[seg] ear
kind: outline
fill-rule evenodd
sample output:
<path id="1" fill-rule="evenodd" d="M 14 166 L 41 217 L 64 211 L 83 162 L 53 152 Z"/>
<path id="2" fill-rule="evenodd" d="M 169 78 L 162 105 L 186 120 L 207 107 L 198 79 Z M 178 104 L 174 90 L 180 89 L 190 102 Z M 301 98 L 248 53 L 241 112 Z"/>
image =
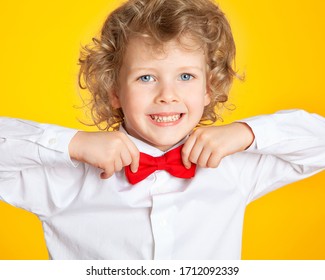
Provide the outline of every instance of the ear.
<path id="1" fill-rule="evenodd" d="M 121 108 L 120 100 L 116 91 L 111 91 L 109 94 L 109 98 L 111 106 L 115 109 L 117 109 Z"/>
<path id="2" fill-rule="evenodd" d="M 207 87 L 209 86 L 207 86 L 204 98 L 204 106 L 206 106 L 210 104 L 211 100 L 211 96 L 210 89 Z"/>

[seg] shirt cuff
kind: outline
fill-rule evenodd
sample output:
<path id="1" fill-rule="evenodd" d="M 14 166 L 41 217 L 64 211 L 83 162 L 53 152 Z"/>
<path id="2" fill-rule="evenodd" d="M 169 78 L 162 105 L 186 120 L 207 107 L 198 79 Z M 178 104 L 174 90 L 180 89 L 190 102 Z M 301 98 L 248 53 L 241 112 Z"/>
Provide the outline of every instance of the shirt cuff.
<path id="1" fill-rule="evenodd" d="M 250 147 L 246 149 L 246 151 L 250 151 L 259 150 L 270 146 L 277 143 L 278 141 L 277 137 L 275 137 L 277 129 L 276 128 L 276 123 L 272 116 L 273 115 L 265 115 L 261 116 L 253 117 L 241 120 L 239 121 L 246 123 L 252 130 L 255 137 L 253 142 Z"/>
<path id="2" fill-rule="evenodd" d="M 78 161 L 71 159 L 69 153 L 69 144 L 71 140 L 78 131 L 78 130 L 53 125 L 49 126 L 45 125 L 43 135 L 37 140 L 37 144 L 39 144 L 39 155 L 41 160 L 43 164 L 50 166 L 54 166 L 62 163 L 68 166 L 73 167 L 78 167 Z"/>

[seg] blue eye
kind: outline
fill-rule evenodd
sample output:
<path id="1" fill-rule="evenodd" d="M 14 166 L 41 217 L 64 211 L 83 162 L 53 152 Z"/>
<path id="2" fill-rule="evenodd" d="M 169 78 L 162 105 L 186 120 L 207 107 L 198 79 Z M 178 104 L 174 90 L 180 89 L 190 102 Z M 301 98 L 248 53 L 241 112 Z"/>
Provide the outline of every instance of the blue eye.
<path id="1" fill-rule="evenodd" d="M 190 74 L 184 73 L 185 74 L 181 74 L 180 79 L 183 81 L 188 81 L 192 79 L 194 77 Z"/>
<path id="2" fill-rule="evenodd" d="M 139 78 L 142 82 L 149 82 L 153 81 L 153 77 L 150 75 L 144 75 Z"/>

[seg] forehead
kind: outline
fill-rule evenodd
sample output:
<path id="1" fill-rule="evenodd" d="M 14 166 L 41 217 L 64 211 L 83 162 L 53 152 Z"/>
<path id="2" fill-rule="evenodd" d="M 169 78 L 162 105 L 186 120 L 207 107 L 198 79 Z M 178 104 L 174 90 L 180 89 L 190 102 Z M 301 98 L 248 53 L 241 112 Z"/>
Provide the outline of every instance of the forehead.
<path id="1" fill-rule="evenodd" d="M 136 36 L 129 39 L 125 53 L 123 61 L 125 62 L 148 60 L 162 60 L 175 57 L 179 58 L 198 59 L 205 58 L 205 54 L 204 47 L 195 40 L 191 38 L 183 36 L 182 38 L 178 39 L 174 39 L 166 42 L 160 43 L 155 42 L 149 38 Z"/>

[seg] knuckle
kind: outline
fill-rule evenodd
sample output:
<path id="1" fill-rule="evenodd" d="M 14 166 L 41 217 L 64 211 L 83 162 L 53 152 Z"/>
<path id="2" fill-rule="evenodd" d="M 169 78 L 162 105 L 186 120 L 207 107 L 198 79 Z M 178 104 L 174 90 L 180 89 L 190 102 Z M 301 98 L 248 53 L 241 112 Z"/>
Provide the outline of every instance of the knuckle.
<path id="1" fill-rule="evenodd" d="M 124 137 L 125 137 L 124 133 L 117 131 L 115 132 L 113 132 L 115 136 L 114 138 L 114 142 L 117 144 L 124 143 L 125 141 Z"/>
<path id="2" fill-rule="evenodd" d="M 205 133 L 202 133 L 198 136 L 198 140 L 204 142 L 211 141 L 209 139 L 209 135 Z"/>
<path id="3" fill-rule="evenodd" d="M 220 146 L 217 146 L 213 148 L 212 151 L 212 155 L 213 159 L 215 157 L 217 158 L 221 156 L 222 152 L 222 150 Z"/>
<path id="4" fill-rule="evenodd" d="M 214 147 L 215 145 L 215 140 L 210 138 L 208 139 L 207 140 L 207 145 L 210 147 Z"/>

